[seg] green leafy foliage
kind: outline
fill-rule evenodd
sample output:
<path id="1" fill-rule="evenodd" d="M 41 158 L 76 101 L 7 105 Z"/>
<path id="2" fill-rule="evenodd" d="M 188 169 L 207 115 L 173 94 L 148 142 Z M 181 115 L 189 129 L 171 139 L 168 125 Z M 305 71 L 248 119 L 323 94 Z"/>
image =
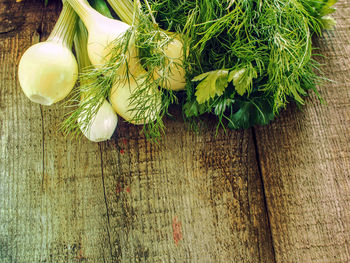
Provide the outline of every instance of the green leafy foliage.
<path id="1" fill-rule="evenodd" d="M 195 77 L 192 81 L 201 81 L 197 86 L 197 90 L 195 94 L 197 98 L 197 102 L 200 104 L 205 102 L 216 96 L 218 96 L 222 95 L 224 91 L 228 84 L 228 71 L 222 70 L 216 70 L 218 71 L 207 72 Z"/>
<path id="2" fill-rule="evenodd" d="M 230 114 L 229 119 L 228 127 L 232 129 L 238 129 L 242 128 L 245 129 L 251 127 L 252 123 L 255 125 L 267 125 L 270 121 L 274 119 L 274 115 L 273 110 L 270 103 L 266 100 L 257 99 L 253 99 L 248 101 L 239 100 L 238 99 L 234 105 L 235 112 Z"/>
<path id="3" fill-rule="evenodd" d="M 250 93 L 252 89 L 253 79 L 258 77 L 257 72 L 251 64 L 249 67 L 247 67 L 239 69 L 234 70 L 230 72 L 228 80 L 230 82 L 232 81 L 238 94 L 242 97 L 246 92 Z"/>
<path id="4" fill-rule="evenodd" d="M 147 83 L 153 82 L 153 72 L 159 68 L 164 68 L 162 76 L 155 83 L 161 88 L 168 80 L 170 69 L 166 65 L 170 60 L 164 53 L 163 48 L 173 39 L 163 30 L 182 33 L 185 49 L 190 51 L 184 60 L 187 82 L 184 96 L 177 97 L 174 93 L 162 89 L 162 111 L 156 122 L 144 127 L 147 137 L 159 137 L 164 128 L 162 117 L 167 114 L 169 105 L 181 100 L 184 116 L 188 118 L 198 117 L 206 113 L 214 114 L 218 119 L 218 125 L 234 129 L 248 128 L 257 125 L 265 125 L 272 121 L 289 102 L 295 102 L 299 105 L 304 104 L 304 98 L 310 90 L 317 92 L 316 85 L 322 82 L 322 74 L 317 63 L 313 58 L 312 35 L 319 35 L 323 29 L 331 28 L 336 22 L 328 15 L 334 12 L 333 6 L 336 0 L 191 0 L 184 1 L 162 0 L 140 1 L 141 7 L 134 15 L 134 23 L 131 29 L 116 48 L 112 60 L 117 62 L 106 66 L 105 71 L 90 72 L 94 77 L 111 76 L 117 65 L 124 57 L 120 50 L 126 49 L 130 40 L 136 45 L 142 66 L 147 70 Z M 147 102 L 141 95 L 148 88 L 148 84 L 140 86 L 132 97 L 140 109 L 136 118 L 144 118 Z"/>
<path id="5" fill-rule="evenodd" d="M 286 106 L 288 102 L 293 101 L 300 105 L 304 104 L 304 98 L 310 89 L 316 91 L 316 85 L 320 83 L 322 79 L 318 63 L 312 59 L 313 50 L 311 38 L 313 34 L 320 34 L 322 30 L 335 24 L 333 20 L 327 16 L 336 10 L 332 7 L 336 0 L 297 0 L 293 1 L 281 0 L 195 0 L 183 1 L 161 0 L 150 0 L 156 19 L 164 29 L 182 31 L 190 41 L 188 46 L 191 51 L 188 57 L 188 81 L 186 89 L 186 99 L 183 103 L 183 110 L 186 117 L 195 117 L 207 113 L 215 114 L 218 118 L 220 126 L 225 122 L 229 128 L 236 129 L 268 124 Z"/>

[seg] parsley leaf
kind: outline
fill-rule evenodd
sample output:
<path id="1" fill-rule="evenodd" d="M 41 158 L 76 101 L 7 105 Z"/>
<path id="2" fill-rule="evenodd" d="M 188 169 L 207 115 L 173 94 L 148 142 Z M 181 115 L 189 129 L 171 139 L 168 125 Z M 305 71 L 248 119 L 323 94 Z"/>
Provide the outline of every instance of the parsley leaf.
<path id="1" fill-rule="evenodd" d="M 228 76 L 229 72 L 226 70 L 217 70 L 215 71 L 207 72 L 197 76 L 191 80 L 194 81 L 202 81 L 197 85 L 196 90 L 197 88 L 196 94 L 195 92 L 197 102 L 200 104 L 204 103 L 208 101 L 216 96 L 221 96 L 224 92 L 226 88 L 228 85 Z"/>
<path id="2" fill-rule="evenodd" d="M 262 98 L 257 98 L 250 100 L 237 100 L 234 107 L 237 110 L 229 116 L 229 122 L 228 127 L 232 129 L 246 129 L 256 125 L 267 125 L 270 121 L 274 119 L 273 107 L 268 100 L 261 97 Z"/>
<path id="3" fill-rule="evenodd" d="M 248 95 L 252 89 L 253 78 L 257 78 L 257 71 L 250 65 L 249 67 L 234 70 L 230 72 L 228 79 L 229 83 L 230 82 L 232 81 L 238 94 L 242 97 L 248 91 Z"/>

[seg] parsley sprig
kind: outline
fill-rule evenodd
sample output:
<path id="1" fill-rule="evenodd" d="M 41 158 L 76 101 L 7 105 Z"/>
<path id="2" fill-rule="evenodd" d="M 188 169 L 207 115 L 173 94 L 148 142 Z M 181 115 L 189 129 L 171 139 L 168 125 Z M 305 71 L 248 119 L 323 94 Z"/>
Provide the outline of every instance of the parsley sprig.
<path id="1" fill-rule="evenodd" d="M 190 41 L 189 47 L 191 51 L 187 66 L 188 76 L 186 98 L 183 103 L 184 115 L 188 118 L 197 117 L 205 113 L 212 113 L 218 116 L 219 124 L 235 129 L 267 124 L 291 101 L 304 105 L 304 99 L 310 89 L 317 92 L 316 87 L 324 79 L 320 70 L 320 66 L 313 58 L 314 49 L 312 45 L 312 36 L 335 24 L 333 19 L 328 16 L 335 10 L 332 6 L 337 0 L 216 0 L 179 1 L 165 0 L 151 0 L 151 6 L 155 10 L 156 18 L 163 27 L 172 30 L 182 30 Z"/>

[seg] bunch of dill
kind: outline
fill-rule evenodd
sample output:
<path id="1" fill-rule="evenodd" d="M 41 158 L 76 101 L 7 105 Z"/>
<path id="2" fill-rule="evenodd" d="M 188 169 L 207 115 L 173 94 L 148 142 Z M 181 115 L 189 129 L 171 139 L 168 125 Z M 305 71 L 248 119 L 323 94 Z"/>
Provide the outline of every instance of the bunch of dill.
<path id="1" fill-rule="evenodd" d="M 317 93 L 316 86 L 323 78 L 318 64 L 313 58 L 312 36 L 334 25 L 334 20 L 327 16 L 334 11 L 333 5 L 335 0 L 164 0 L 146 0 L 134 2 L 133 24 L 124 36 L 115 40 L 108 63 L 99 69 L 85 69 L 80 78 L 88 83 L 77 88 L 73 100 L 77 107 L 69 114 L 62 128 L 68 133 L 79 134 L 78 118 L 82 113 L 87 116 L 85 125 L 89 125 L 91 119 L 102 104 L 103 98 L 108 98 L 119 67 L 127 62 L 128 48 L 131 43 L 136 46 L 141 65 L 146 69 L 145 80 L 131 95 L 130 101 L 135 107 L 131 109 L 135 113 L 134 122 L 147 120 L 149 112 L 154 112 L 158 106 L 149 102 L 155 99 L 144 94 L 152 94 L 147 91 L 157 85 L 162 95 L 162 105 L 156 120 L 143 126 L 143 130 L 149 139 L 158 139 L 164 130 L 163 117 L 168 114 L 168 107 L 181 99 L 184 116 L 188 119 L 193 119 L 205 113 L 212 113 L 218 117 L 218 126 L 237 129 L 266 124 L 273 120 L 289 101 L 294 101 L 299 105 L 304 104 L 304 98 L 310 89 Z M 185 57 L 182 65 L 186 71 L 186 88 L 184 92 L 176 93 L 163 88 L 171 75 L 171 59 L 165 54 L 164 49 L 172 40 L 172 35 L 167 32 L 176 32 L 183 40 Z M 90 99 L 85 104 L 80 102 L 81 93 L 88 94 Z M 162 75 L 155 81 L 153 72 L 162 67 Z M 130 77 L 127 70 L 125 80 Z"/>
<path id="2" fill-rule="evenodd" d="M 186 96 L 183 102 L 183 113 L 188 118 L 196 117 L 206 113 L 212 113 L 218 116 L 219 124 L 233 129 L 246 128 L 256 125 L 263 125 L 269 123 L 289 101 L 294 101 L 298 104 L 304 104 L 304 98 L 310 89 L 317 93 L 316 86 L 323 78 L 318 64 L 312 57 L 313 53 L 312 36 L 333 25 L 334 21 L 327 16 L 335 10 L 331 7 L 337 0 L 181 0 L 177 1 L 167 0 L 149 0 L 157 22 L 164 28 L 182 33 L 188 42 L 187 47 L 190 51 L 185 63 L 187 74 Z"/>

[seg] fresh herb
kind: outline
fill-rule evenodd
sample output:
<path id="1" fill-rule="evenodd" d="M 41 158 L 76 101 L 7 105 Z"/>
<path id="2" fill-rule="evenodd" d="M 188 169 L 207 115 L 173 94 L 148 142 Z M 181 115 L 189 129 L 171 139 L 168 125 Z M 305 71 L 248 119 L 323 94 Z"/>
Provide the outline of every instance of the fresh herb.
<path id="1" fill-rule="evenodd" d="M 186 119 L 194 119 L 206 113 L 215 114 L 218 119 L 218 127 L 238 129 L 268 124 L 290 101 L 302 106 L 310 89 L 317 93 L 316 86 L 324 80 L 319 64 L 313 59 L 314 51 L 312 40 L 313 35 L 320 35 L 322 30 L 331 28 L 336 23 L 329 15 L 334 12 L 335 0 L 193 0 L 186 1 L 158 0 L 107 0 L 122 21 L 113 18 L 104 0 L 90 0 L 91 4 L 104 15 L 100 14 L 90 6 L 86 0 L 67 0 L 80 17 L 89 32 L 87 48 L 76 45 L 77 57 L 82 48 L 88 54 L 92 65 L 81 69 L 80 84 L 71 97 L 74 107 L 67 117 L 63 127 L 66 132 L 76 134 L 80 130 L 94 141 L 110 137 L 111 133 L 93 136 L 89 132 L 99 116 L 103 119 L 108 115 L 98 115 L 111 104 L 114 109 L 107 112 L 111 117 L 115 111 L 127 121 L 134 124 L 141 124 L 147 137 L 151 139 L 159 138 L 164 131 L 163 117 L 169 114 L 169 106 L 180 102 Z"/>
<path id="2" fill-rule="evenodd" d="M 322 79 L 318 63 L 312 59 L 313 48 L 311 39 L 313 34 L 320 34 L 322 30 L 332 24 L 332 20 L 324 16 L 334 12 L 333 4 L 336 0 L 322 1 L 301 0 L 297 1 L 249 0 L 213 1 L 209 0 L 187 1 L 154 0 L 150 3 L 154 10 L 156 18 L 162 26 L 171 30 L 182 30 L 190 40 L 191 64 L 187 71 L 190 72 L 187 87 L 187 98 L 183 105 L 185 117 L 197 117 L 204 113 L 212 113 L 218 116 L 220 125 L 226 119 L 227 126 L 234 129 L 245 128 L 269 123 L 286 105 L 290 101 L 294 101 L 300 104 L 304 104 L 304 98 L 310 89 L 316 91 L 316 86 Z"/>

